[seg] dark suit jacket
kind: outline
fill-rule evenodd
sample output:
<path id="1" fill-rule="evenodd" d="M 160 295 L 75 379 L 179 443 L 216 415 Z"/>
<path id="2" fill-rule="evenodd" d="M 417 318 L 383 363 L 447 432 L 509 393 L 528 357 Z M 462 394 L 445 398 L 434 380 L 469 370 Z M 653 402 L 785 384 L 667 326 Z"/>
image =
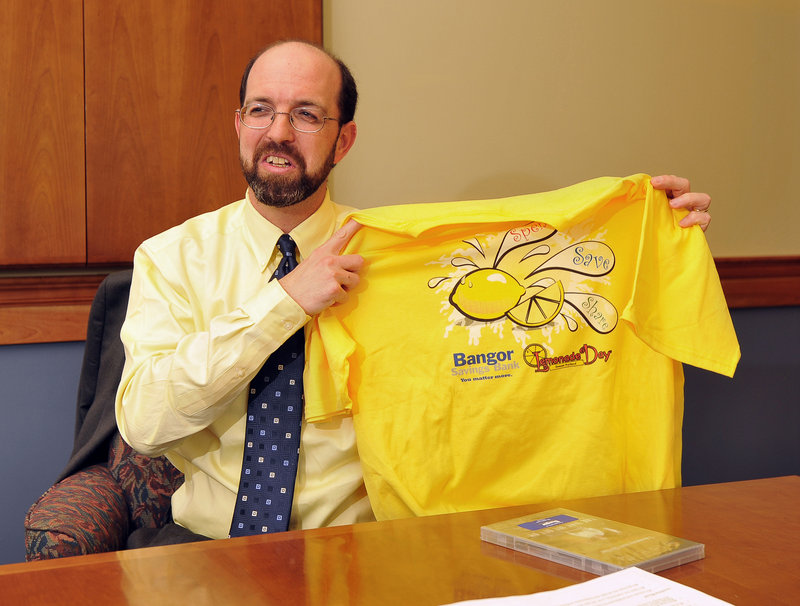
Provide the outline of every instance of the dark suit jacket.
<path id="1" fill-rule="evenodd" d="M 90 465 L 107 461 L 109 442 L 117 428 L 115 417 L 115 398 L 124 363 L 124 351 L 120 338 L 120 330 L 126 314 L 132 271 L 126 270 L 113 273 L 106 277 L 100 285 L 91 306 L 87 330 L 87 337 L 78 391 L 74 447 L 70 460 L 60 476 L 60 480 Z"/>

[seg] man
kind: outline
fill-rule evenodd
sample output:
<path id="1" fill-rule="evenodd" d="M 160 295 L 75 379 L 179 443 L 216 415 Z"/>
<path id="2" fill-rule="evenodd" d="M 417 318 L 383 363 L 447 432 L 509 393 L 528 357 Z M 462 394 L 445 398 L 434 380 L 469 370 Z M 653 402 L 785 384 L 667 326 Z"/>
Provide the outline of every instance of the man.
<path id="1" fill-rule="evenodd" d="M 330 169 L 345 157 L 355 141 L 356 86 L 346 67 L 321 49 L 303 42 L 285 42 L 266 48 L 249 66 L 243 78 L 235 126 L 239 141 L 241 164 L 249 186 L 245 199 L 189 221 L 145 242 L 136 252 L 128 315 L 121 334 L 127 356 L 116 404 L 120 433 L 136 450 L 151 455 L 166 454 L 187 478 L 172 500 L 174 528 L 182 536 L 157 539 L 155 543 L 229 536 L 242 471 L 249 385 L 267 359 L 314 315 L 346 298 L 348 291 L 357 285 L 363 260 L 359 255 L 338 255 L 358 227 L 353 221 L 333 233 L 349 209 L 332 203 L 325 186 Z M 362 477 L 351 418 L 340 418 L 333 421 L 303 425 L 289 528 L 307 528 L 373 520 Z M 690 192 L 688 180 L 664 175 L 653 180 L 653 186 L 670 191 L 672 207 L 694 209 L 681 224 L 708 226 L 709 196 Z M 269 279 L 282 260 L 275 246 L 282 234 L 290 234 L 301 259 L 295 270 L 276 280 Z"/>

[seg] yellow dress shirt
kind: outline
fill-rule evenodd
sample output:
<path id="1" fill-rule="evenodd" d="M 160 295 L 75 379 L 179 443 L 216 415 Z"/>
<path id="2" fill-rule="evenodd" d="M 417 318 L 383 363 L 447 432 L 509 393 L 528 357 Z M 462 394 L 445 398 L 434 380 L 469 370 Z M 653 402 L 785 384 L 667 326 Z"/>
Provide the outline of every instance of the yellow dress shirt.
<path id="1" fill-rule="evenodd" d="M 165 454 L 187 479 L 171 498 L 175 522 L 197 533 L 214 538 L 227 538 L 236 499 L 242 460 L 249 383 L 269 355 L 309 320 L 302 308 L 288 296 L 277 281 L 269 281 L 280 257 L 275 245 L 282 232 L 262 217 L 248 198 L 194 218 L 144 242 L 135 253 L 134 270 L 127 316 L 121 334 L 127 357 L 116 400 L 117 421 L 123 438 L 138 451 L 151 456 Z M 374 520 L 364 485 L 351 416 L 341 416 L 321 423 L 303 423 L 299 463 L 290 528 L 309 528 Z M 327 197 L 318 211 L 291 232 L 301 260 L 329 238 L 351 208 L 336 205 Z"/>

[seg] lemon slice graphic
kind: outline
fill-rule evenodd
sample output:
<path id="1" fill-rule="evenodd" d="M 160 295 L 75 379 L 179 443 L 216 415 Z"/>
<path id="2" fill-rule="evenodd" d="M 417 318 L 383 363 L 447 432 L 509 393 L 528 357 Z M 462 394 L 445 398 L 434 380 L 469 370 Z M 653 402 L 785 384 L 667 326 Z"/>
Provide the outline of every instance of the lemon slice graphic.
<path id="1" fill-rule="evenodd" d="M 539 327 L 551 322 L 561 311 L 564 301 L 564 290 L 561 281 L 554 281 L 553 283 L 543 288 L 531 296 L 525 299 L 507 312 L 507 316 L 517 324 L 527 327 Z"/>
<path id="2" fill-rule="evenodd" d="M 547 356 L 546 351 L 542 345 L 538 344 L 533 344 L 528 346 L 527 346 L 523 352 L 523 359 L 526 364 L 532 367 L 537 367 L 540 360 L 544 360 Z"/>
<path id="3" fill-rule="evenodd" d="M 525 288 L 511 275 L 501 270 L 493 268 L 477 269 L 461 278 L 451 294 L 450 303 L 466 316 L 474 319 L 486 321 L 502 318 L 508 310 L 515 306 L 525 293 Z"/>

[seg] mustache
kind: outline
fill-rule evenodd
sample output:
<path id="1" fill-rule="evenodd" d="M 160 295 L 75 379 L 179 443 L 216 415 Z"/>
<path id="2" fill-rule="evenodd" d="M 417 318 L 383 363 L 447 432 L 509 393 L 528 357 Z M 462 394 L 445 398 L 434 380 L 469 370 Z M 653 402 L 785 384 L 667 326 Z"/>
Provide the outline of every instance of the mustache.
<path id="1" fill-rule="evenodd" d="M 255 164 L 264 157 L 270 155 L 280 155 L 286 157 L 296 166 L 305 169 L 305 163 L 301 155 L 295 151 L 291 145 L 284 143 L 277 143 L 273 141 L 267 140 L 259 144 L 255 150 L 253 155 L 253 159 Z"/>

